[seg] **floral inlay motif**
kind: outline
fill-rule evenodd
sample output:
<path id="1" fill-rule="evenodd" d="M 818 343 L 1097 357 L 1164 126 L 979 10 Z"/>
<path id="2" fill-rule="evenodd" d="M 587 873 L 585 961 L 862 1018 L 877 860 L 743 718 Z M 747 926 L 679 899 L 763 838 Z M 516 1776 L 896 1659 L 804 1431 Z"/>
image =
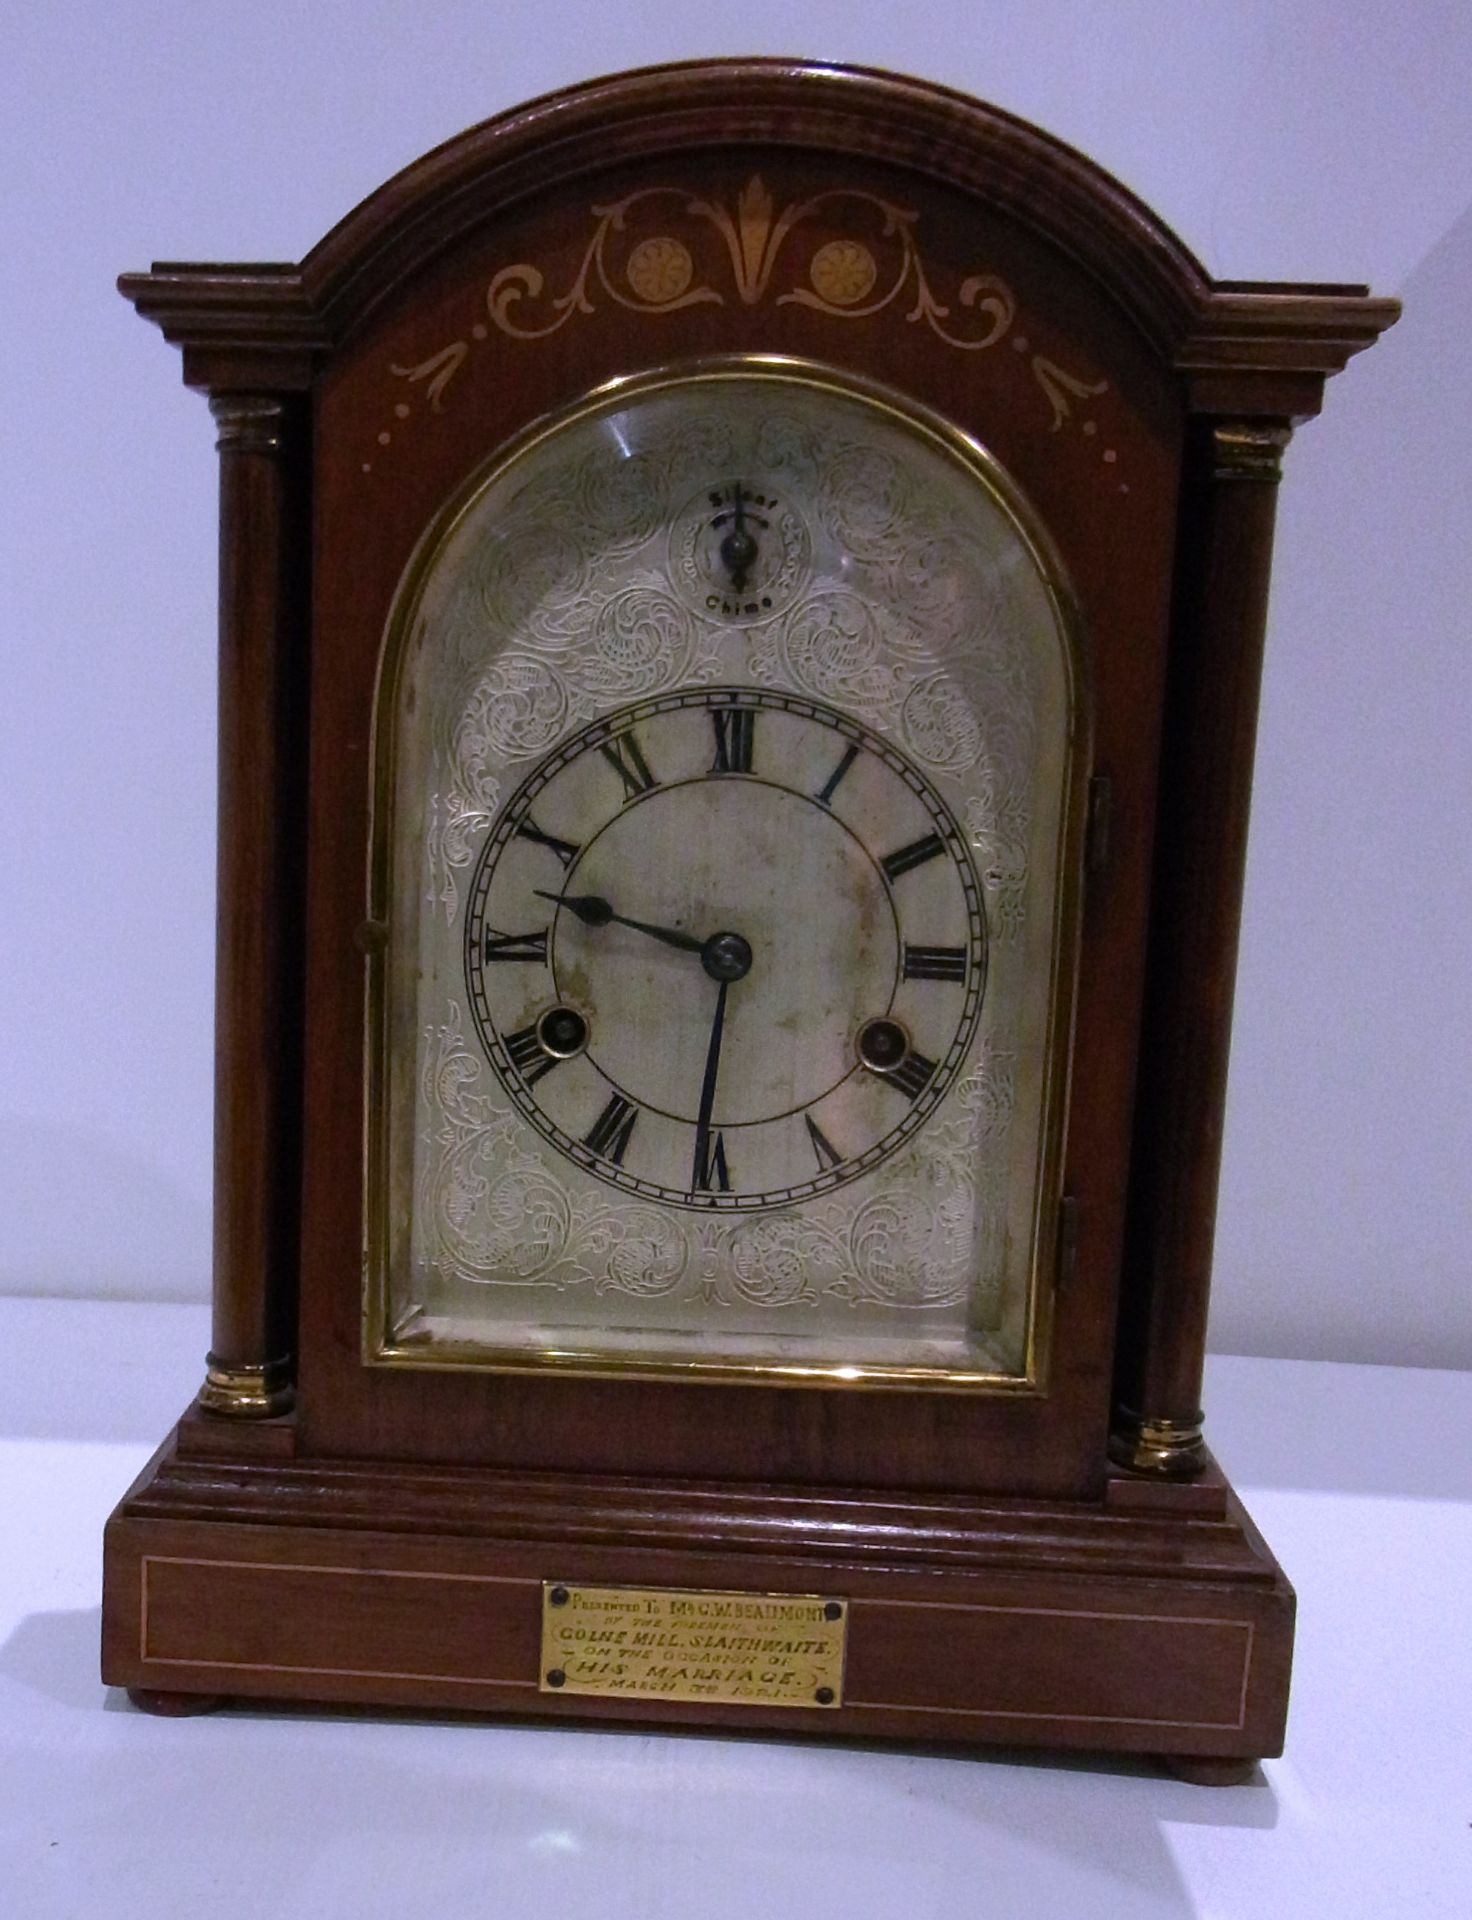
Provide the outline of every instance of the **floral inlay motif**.
<path id="1" fill-rule="evenodd" d="M 1018 300 L 1005 279 L 986 271 L 967 274 L 944 296 L 937 292 L 918 240 L 919 214 L 860 188 L 834 188 L 780 207 L 759 175 L 753 175 L 728 204 L 673 186 L 651 186 L 588 210 L 592 227 L 570 281 L 558 289 L 534 260 L 514 261 L 495 273 L 485 291 L 485 314 L 456 339 L 407 364 L 393 363 L 390 373 L 438 413 L 476 345 L 493 337 L 532 343 L 609 304 L 654 317 L 700 305 L 801 306 L 839 321 L 863 320 L 890 311 L 906 325 L 923 325 L 954 350 L 980 354 L 1008 339 L 1049 410 L 1048 431 L 1055 433 L 1078 418 L 1091 439 L 1099 430 L 1087 407 L 1109 390 L 1109 382 L 1069 368 L 1039 352 L 1018 328 Z M 388 447 L 394 434 L 386 428 L 377 435 L 379 448 Z M 402 422 L 412 409 L 401 399 L 393 411 Z M 1110 446 L 1102 454 L 1112 473 L 1117 452 Z M 804 234 L 812 234 L 811 250 L 802 254 Z"/>

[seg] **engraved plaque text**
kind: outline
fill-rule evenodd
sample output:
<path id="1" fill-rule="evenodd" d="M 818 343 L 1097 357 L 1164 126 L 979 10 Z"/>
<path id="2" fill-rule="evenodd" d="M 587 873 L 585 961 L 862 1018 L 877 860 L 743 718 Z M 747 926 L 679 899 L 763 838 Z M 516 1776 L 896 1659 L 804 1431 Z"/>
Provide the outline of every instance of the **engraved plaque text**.
<path id="1" fill-rule="evenodd" d="M 543 1585 L 540 1689 L 545 1692 L 629 1698 L 768 1704 L 827 1709 L 841 1705 L 848 1607 L 845 1601 L 824 1596 L 758 1594 L 722 1591 L 583 1586 L 551 1582 Z"/>

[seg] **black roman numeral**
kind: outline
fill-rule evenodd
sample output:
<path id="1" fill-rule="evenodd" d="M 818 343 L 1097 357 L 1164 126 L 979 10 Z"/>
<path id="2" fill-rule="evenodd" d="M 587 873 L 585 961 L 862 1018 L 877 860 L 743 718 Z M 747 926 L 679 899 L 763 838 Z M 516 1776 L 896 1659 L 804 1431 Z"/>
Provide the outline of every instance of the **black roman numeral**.
<path id="1" fill-rule="evenodd" d="M 715 735 L 715 759 L 712 771 L 718 773 L 748 773 L 752 772 L 756 711 L 747 707 L 727 710 L 713 710 L 710 715 Z"/>
<path id="2" fill-rule="evenodd" d="M 913 1101 L 923 1092 L 936 1071 L 936 1063 L 914 1049 L 906 1054 L 897 1067 L 883 1077 L 898 1087 Z"/>
<path id="3" fill-rule="evenodd" d="M 937 834 L 931 833 L 883 858 L 880 863 L 891 882 L 910 870 L 927 862 L 944 852 L 944 843 Z"/>
<path id="4" fill-rule="evenodd" d="M 730 1192 L 731 1184 L 723 1137 L 719 1132 L 712 1134 L 697 1134 L 694 1166 L 692 1176 L 692 1192 L 707 1192 L 717 1189 L 722 1192 Z"/>
<path id="5" fill-rule="evenodd" d="M 485 929 L 482 960 L 489 962 L 532 961 L 546 963 L 548 931 L 522 934 L 501 934 L 492 929 Z"/>
<path id="6" fill-rule="evenodd" d="M 632 730 L 627 731 L 603 743 L 599 750 L 618 774 L 625 786 L 625 802 L 649 791 L 658 784 Z"/>
<path id="7" fill-rule="evenodd" d="M 817 1161 L 821 1173 L 839 1165 L 842 1157 L 825 1136 L 810 1116 L 805 1114 L 804 1121 Z"/>
<path id="8" fill-rule="evenodd" d="M 516 828 L 516 835 L 552 850 L 565 869 L 571 866 L 580 851 L 580 847 L 543 832 L 528 814 Z"/>
<path id="9" fill-rule="evenodd" d="M 831 802 L 832 796 L 851 767 L 859 752 L 857 743 L 849 745 L 825 784 L 816 797 L 821 804 L 827 805 Z"/>
<path id="10" fill-rule="evenodd" d="M 584 1143 L 592 1152 L 620 1167 L 638 1115 L 637 1106 L 615 1093 L 585 1136 Z"/>
<path id="11" fill-rule="evenodd" d="M 529 1087 L 559 1064 L 559 1057 L 546 1052 L 539 1041 L 537 1028 L 534 1024 L 505 1037 L 504 1043 L 512 1064 Z"/>
<path id="12" fill-rule="evenodd" d="M 964 982 L 966 974 L 966 952 L 964 948 L 915 945 L 905 943 L 902 976 L 905 980 L 918 979 Z"/>

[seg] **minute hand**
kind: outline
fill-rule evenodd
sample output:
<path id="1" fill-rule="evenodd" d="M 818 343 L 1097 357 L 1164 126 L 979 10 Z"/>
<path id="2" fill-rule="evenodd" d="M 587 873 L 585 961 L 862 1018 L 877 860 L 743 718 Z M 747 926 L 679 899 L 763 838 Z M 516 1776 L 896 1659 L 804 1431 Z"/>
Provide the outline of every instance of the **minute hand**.
<path id="1" fill-rule="evenodd" d="M 572 896 L 556 894 L 536 889 L 538 897 L 549 899 L 573 913 L 583 924 L 593 927 L 614 923 L 636 930 L 677 949 L 702 954 L 707 942 L 681 931 L 648 923 L 619 914 L 604 897 L 596 896 Z"/>
<path id="2" fill-rule="evenodd" d="M 691 1189 L 692 1195 L 708 1187 L 711 1171 L 709 1162 L 710 1126 L 713 1113 L 721 1054 L 727 995 L 729 982 L 723 979 L 720 983 L 709 1041 L 697 1118 Z"/>

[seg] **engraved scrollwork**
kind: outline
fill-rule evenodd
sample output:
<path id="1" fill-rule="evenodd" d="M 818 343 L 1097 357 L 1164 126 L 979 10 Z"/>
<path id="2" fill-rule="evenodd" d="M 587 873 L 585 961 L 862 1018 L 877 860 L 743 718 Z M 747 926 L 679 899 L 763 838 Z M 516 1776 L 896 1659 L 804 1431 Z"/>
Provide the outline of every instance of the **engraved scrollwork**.
<path id="1" fill-rule="evenodd" d="M 587 693 L 601 700 L 634 698 L 658 691 L 687 676 L 695 632 L 688 610 L 669 593 L 664 583 L 653 579 L 634 583 L 605 603 L 599 610 L 594 625 L 595 645 L 578 662 L 578 680 Z"/>
<path id="2" fill-rule="evenodd" d="M 471 864 L 478 842 L 493 819 L 500 793 L 500 781 L 485 779 L 472 796 L 453 783 L 447 792 L 431 794 L 426 829 L 426 854 L 429 877 L 429 902 L 442 908 L 447 924 L 452 924 L 459 907 L 459 875 Z"/>
<path id="3" fill-rule="evenodd" d="M 997 722 L 971 775 L 975 790 L 965 806 L 964 822 L 989 904 L 989 922 L 994 940 L 1005 947 L 1020 941 L 1025 925 L 1032 817 L 1026 791 L 1025 771 L 1032 730 L 1015 722 L 1010 726 Z"/>
<path id="4" fill-rule="evenodd" d="M 916 682 L 907 693 L 901 711 L 901 728 L 908 747 L 929 767 L 938 771 L 961 772 L 975 764 L 983 748 L 983 731 L 978 714 L 950 676 L 938 672 Z"/>
<path id="5" fill-rule="evenodd" d="M 755 450 L 758 463 L 764 468 L 808 482 L 817 476 L 822 459 L 821 438 L 807 423 L 790 413 L 774 410 L 758 423 Z"/>
<path id="6" fill-rule="evenodd" d="M 654 452 L 631 452 L 613 461 L 595 452 L 580 463 L 573 483 L 572 500 L 586 545 L 597 544 L 605 556 L 614 556 L 635 550 L 662 528 L 668 519 L 666 461 Z"/>
<path id="7" fill-rule="evenodd" d="M 682 496 L 692 488 L 707 484 L 712 474 L 719 474 L 730 468 L 736 457 L 737 437 L 730 422 L 708 411 L 675 421 L 661 449 L 670 487 Z"/>
<path id="8" fill-rule="evenodd" d="M 679 1287 L 692 1266 L 689 1233 L 682 1220 L 642 1204 L 610 1200 L 600 1191 L 575 1196 L 536 1156 L 520 1147 L 521 1127 L 515 1116 L 478 1091 L 484 1079 L 481 1063 L 466 1049 L 462 1008 L 452 999 L 444 1025 L 430 1034 L 423 1091 L 435 1152 L 426 1169 L 424 1220 L 434 1235 L 437 1260 L 460 1279 L 474 1285 L 535 1285 L 560 1289 L 591 1283 L 593 1290 L 654 1299 Z"/>
<path id="9" fill-rule="evenodd" d="M 907 1149 L 903 1180 L 870 1195 L 854 1211 L 832 1202 L 757 1218 L 696 1222 L 599 1190 L 574 1193 L 519 1142 L 524 1134 L 516 1116 L 482 1093 L 482 1063 L 465 1047 L 461 1007 L 452 1000 L 445 1024 L 430 1035 L 423 1098 L 435 1151 L 426 1167 L 424 1220 L 434 1235 L 437 1261 L 471 1285 L 591 1286 L 593 1291 L 649 1300 L 698 1289 L 709 1303 L 785 1310 L 814 1307 L 827 1295 L 857 1308 L 941 1309 L 965 1298 L 973 1285 L 977 1232 L 985 1240 L 999 1233 L 1001 1192 L 980 1203 L 975 1168 L 979 1145 L 1007 1131 L 1015 1098 L 1014 1055 L 996 1053 L 956 1088 L 952 1116 Z"/>
<path id="10" fill-rule="evenodd" d="M 572 703 L 567 679 L 540 657 L 511 652 L 499 654 L 485 669 L 469 694 L 454 734 L 456 764 L 473 783 L 476 771 L 493 754 L 515 761 L 543 752 L 559 738 L 568 723 Z"/>
<path id="11" fill-rule="evenodd" d="M 959 1109 L 971 1116 L 977 1143 L 989 1142 L 1005 1135 L 1011 1124 L 1016 1104 L 1017 1054 L 1007 1049 L 988 1047 L 983 1064 L 958 1087 L 955 1098 Z"/>
<path id="12" fill-rule="evenodd" d="M 498 538 L 487 542 L 479 564 L 479 589 L 485 616 L 500 630 L 514 635 L 534 625 L 543 637 L 567 644 L 566 617 L 581 606 L 588 592 L 592 547 L 561 514 L 550 511 L 540 514 L 522 513 Z"/>
<path id="13" fill-rule="evenodd" d="M 891 549 L 910 512 L 911 484 L 899 460 L 877 448 L 851 445 L 829 456 L 819 510 L 821 518 L 845 551 L 860 559 L 882 556 Z"/>
<path id="14" fill-rule="evenodd" d="M 851 1299 L 879 1300 L 891 1305 L 939 1307 L 965 1299 L 971 1244 L 971 1192 L 948 1190 L 932 1194 L 908 1191 L 876 1195 L 860 1208 L 850 1236 L 854 1276 L 835 1291 L 846 1291 Z"/>
<path id="15" fill-rule="evenodd" d="M 531 757 L 546 751 L 565 729 L 574 700 L 566 678 L 544 660 L 528 654 L 502 653 L 471 676 L 454 710 L 447 741 L 435 750 L 435 769 L 443 783 L 432 795 L 426 825 L 430 894 L 452 922 L 459 905 L 459 876 L 469 865 L 501 799 L 502 783 L 498 770 L 504 762 Z"/>
<path id="16" fill-rule="evenodd" d="M 931 526 L 923 522 L 909 529 L 888 570 L 894 598 L 931 632 L 953 642 L 966 635 L 973 643 L 996 628 L 1005 595 L 994 569 L 980 564 L 962 532 L 951 526 Z"/>
<path id="17" fill-rule="evenodd" d="M 764 1307 L 785 1307 L 814 1304 L 819 1296 L 818 1280 L 825 1265 L 833 1269 L 838 1246 L 815 1222 L 789 1213 L 778 1217 L 741 1223 L 729 1237 L 728 1249 L 732 1286 L 742 1301 Z"/>
<path id="18" fill-rule="evenodd" d="M 437 1151 L 428 1161 L 421 1215 L 436 1239 L 438 1258 L 463 1278 L 477 1284 L 524 1284 L 546 1280 L 566 1245 L 572 1215 L 566 1196 L 534 1157 L 514 1150 L 512 1119 L 477 1089 L 482 1083 L 481 1067 L 464 1045 L 462 1009 L 452 1000 L 443 1026 L 428 1033 L 422 1091 Z"/>
<path id="19" fill-rule="evenodd" d="M 470 864 L 475 844 L 493 816 L 501 795 L 501 782 L 493 761 L 493 750 L 483 728 L 475 726 L 468 709 L 460 707 L 448 735 L 439 715 L 432 721 L 431 776 L 425 795 L 425 835 L 427 898 L 430 909 L 441 908 L 448 924 L 452 922 L 459 905 L 458 874 Z M 428 629 L 422 620 L 415 634 L 414 651 L 419 652 L 428 642 Z"/>
<path id="20" fill-rule="evenodd" d="M 522 1284 L 550 1278 L 566 1246 L 570 1227 L 568 1195 L 535 1163 L 505 1166 L 483 1138 L 461 1144 L 444 1158 L 436 1197 L 442 1233 L 452 1236 L 457 1269 L 467 1280 L 480 1283 Z"/>
<path id="21" fill-rule="evenodd" d="M 640 1298 L 658 1298 L 678 1288 L 686 1276 L 690 1258 L 689 1240 L 682 1226 L 668 1215 L 647 1207 L 629 1207 L 616 1212 L 611 1208 L 605 1209 L 606 1217 L 585 1228 L 583 1237 L 587 1250 L 603 1258 L 603 1267 L 593 1281 L 595 1293 L 614 1292 Z"/>
<path id="22" fill-rule="evenodd" d="M 1011 1057 L 987 1060 L 955 1089 L 950 1116 L 918 1138 L 908 1151 L 904 1180 L 867 1198 L 847 1229 L 845 1270 L 827 1289 L 855 1307 L 866 1303 L 911 1309 L 935 1309 L 959 1303 L 975 1290 L 980 1253 L 1000 1235 L 1004 1194 L 1000 1188 L 984 1195 L 978 1192 L 978 1150 L 984 1138 L 993 1138 L 1010 1123 L 1012 1104 Z"/>
<path id="23" fill-rule="evenodd" d="M 898 669 L 888 660 L 879 621 L 872 607 L 858 594 L 839 589 L 819 591 L 801 603 L 782 625 L 778 639 L 755 644 L 749 659 L 754 673 L 769 681 L 786 680 L 798 690 L 848 706 L 881 727 L 892 725 L 897 705 Z"/>

